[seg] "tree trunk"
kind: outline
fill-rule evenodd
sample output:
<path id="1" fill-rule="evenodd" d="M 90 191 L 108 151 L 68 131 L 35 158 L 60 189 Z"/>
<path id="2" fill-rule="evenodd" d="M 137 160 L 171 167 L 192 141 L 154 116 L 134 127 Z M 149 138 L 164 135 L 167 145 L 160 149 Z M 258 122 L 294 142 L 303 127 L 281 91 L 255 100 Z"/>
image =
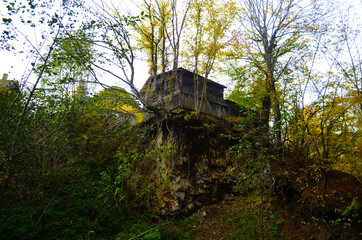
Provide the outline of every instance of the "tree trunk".
<path id="1" fill-rule="evenodd" d="M 271 82 L 271 88 L 273 101 L 275 113 L 275 126 L 276 142 L 276 146 L 278 154 L 281 154 L 282 146 L 282 140 L 281 121 L 281 113 L 280 106 L 279 102 L 277 98 L 277 95 L 275 87 L 275 84 L 272 80 Z"/>
<path id="2" fill-rule="evenodd" d="M 268 66 L 268 72 L 266 78 L 265 85 L 265 94 L 263 97 L 262 102 L 262 106 L 260 120 L 263 130 L 265 133 L 269 132 L 269 124 L 271 105 L 271 82 L 273 78 L 272 73 L 272 71 L 269 71 L 270 66 L 269 68 Z M 268 64 L 267 58 L 266 61 Z"/>
<path id="3" fill-rule="evenodd" d="M 262 106 L 260 118 L 260 121 L 264 131 L 267 132 L 269 131 L 269 120 L 270 114 L 271 102 L 270 95 L 268 94 L 264 96 L 262 100 Z"/>

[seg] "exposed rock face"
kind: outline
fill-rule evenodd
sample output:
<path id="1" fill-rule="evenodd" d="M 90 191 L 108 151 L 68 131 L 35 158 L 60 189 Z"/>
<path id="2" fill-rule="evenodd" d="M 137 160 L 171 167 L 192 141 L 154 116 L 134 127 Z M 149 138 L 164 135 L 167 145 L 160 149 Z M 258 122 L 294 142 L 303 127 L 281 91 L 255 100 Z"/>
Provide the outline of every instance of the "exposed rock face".
<path id="1" fill-rule="evenodd" d="M 155 133 L 156 145 L 159 152 L 157 161 L 154 172 L 152 181 L 157 182 L 155 194 L 151 204 L 151 208 L 155 213 L 163 215 L 172 215 L 178 212 L 189 212 L 197 209 L 202 205 L 214 202 L 223 198 L 225 194 L 231 192 L 233 183 L 238 172 L 232 170 L 237 164 L 236 158 L 229 153 L 230 141 L 225 137 L 219 135 L 231 132 L 232 126 L 225 121 L 207 116 L 203 116 L 188 118 L 189 115 L 171 119 L 163 121 Z"/>

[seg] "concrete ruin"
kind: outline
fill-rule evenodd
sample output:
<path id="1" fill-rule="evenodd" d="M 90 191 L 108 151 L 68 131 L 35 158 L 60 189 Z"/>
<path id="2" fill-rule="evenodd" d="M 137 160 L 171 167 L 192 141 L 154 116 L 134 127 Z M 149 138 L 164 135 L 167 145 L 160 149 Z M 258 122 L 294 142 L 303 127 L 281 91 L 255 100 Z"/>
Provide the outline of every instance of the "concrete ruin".
<path id="1" fill-rule="evenodd" d="M 197 111 L 206 114 L 218 117 L 235 116 L 239 115 L 240 108 L 238 107 L 236 103 L 224 99 L 224 90 L 226 87 L 218 83 L 205 78 L 183 68 L 178 68 L 149 78 L 144 85 L 141 91 L 142 97 L 149 103 L 156 106 L 164 108 L 169 111 L 175 111 L 179 109 L 183 109 L 191 111 Z M 204 87 L 206 83 L 206 92 Z"/>
<path id="2" fill-rule="evenodd" d="M 15 80 L 8 80 L 8 74 L 6 74 L 4 73 L 2 78 L 0 80 L 0 89 L 5 89 L 19 91 L 19 82 Z"/>

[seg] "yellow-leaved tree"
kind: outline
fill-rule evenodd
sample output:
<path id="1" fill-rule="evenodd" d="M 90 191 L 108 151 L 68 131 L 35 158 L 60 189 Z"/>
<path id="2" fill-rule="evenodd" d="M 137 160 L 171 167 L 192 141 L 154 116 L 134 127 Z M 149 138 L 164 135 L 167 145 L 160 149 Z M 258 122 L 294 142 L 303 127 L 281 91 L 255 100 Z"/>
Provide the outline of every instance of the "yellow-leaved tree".
<path id="1" fill-rule="evenodd" d="M 96 109 L 102 109 L 110 114 L 117 114 L 120 118 L 129 119 L 134 123 L 141 122 L 143 118 L 143 114 L 141 113 L 139 103 L 132 98 L 129 93 L 128 93 L 123 89 L 119 87 L 114 86 L 105 89 L 98 93 L 95 97 L 96 100 L 93 107 Z"/>
<path id="2" fill-rule="evenodd" d="M 138 34 L 138 45 L 146 54 L 150 67 L 150 71 L 151 77 L 156 78 L 157 74 L 161 74 L 171 69 L 176 69 L 181 66 L 190 69 L 195 75 L 194 83 L 195 107 L 196 112 L 201 111 L 202 103 L 206 101 L 206 80 L 215 68 L 218 61 L 224 53 L 223 51 L 228 44 L 228 30 L 232 27 L 238 11 L 235 1 L 231 0 L 223 1 L 218 0 L 194 1 L 187 0 L 183 1 L 167 0 L 143 0 L 142 5 L 141 20 L 136 24 L 135 28 Z M 163 95 L 164 84 L 160 83 L 158 87 Z M 200 74 L 203 78 L 199 79 Z"/>
<path id="3" fill-rule="evenodd" d="M 186 61 L 186 66 L 190 68 L 195 75 L 194 83 L 195 95 L 195 108 L 196 112 L 200 112 L 203 102 L 206 102 L 206 82 L 215 66 L 217 62 L 225 53 L 223 50 L 228 46 L 228 32 L 233 25 L 238 9 L 235 2 L 231 0 L 226 1 L 210 0 L 203 1 L 195 0 L 191 6 L 191 8 L 186 30 L 189 37 L 184 39 L 185 47 L 183 50 L 183 55 Z M 202 75 L 203 79 L 198 79 L 198 75 Z"/>

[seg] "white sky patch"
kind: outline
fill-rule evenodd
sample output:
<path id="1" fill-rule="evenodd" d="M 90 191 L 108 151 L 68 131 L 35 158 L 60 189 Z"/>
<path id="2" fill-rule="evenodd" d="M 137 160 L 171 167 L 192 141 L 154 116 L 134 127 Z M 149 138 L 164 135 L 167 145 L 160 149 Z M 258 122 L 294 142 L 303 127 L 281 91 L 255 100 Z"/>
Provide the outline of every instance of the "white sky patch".
<path id="1" fill-rule="evenodd" d="M 43 40 L 41 35 L 49 29 L 46 23 L 42 25 L 38 25 L 34 28 L 22 24 L 19 19 L 20 15 L 18 14 L 11 16 L 13 23 L 17 30 L 17 39 L 11 42 L 16 49 L 10 51 L 4 50 L 0 50 L 0 78 L 4 74 L 8 74 L 8 79 L 17 81 L 30 85 L 35 82 L 36 76 L 31 71 L 32 67 L 31 64 L 35 62 L 33 55 L 29 53 L 30 50 L 37 49 L 47 50 L 41 47 L 42 44 L 46 46 L 50 44 L 51 38 L 47 41 Z M 93 1 L 86 1 L 90 8 L 94 9 L 98 6 L 103 6 L 107 9 L 115 7 L 122 10 L 125 14 L 137 12 L 137 8 L 135 4 L 132 0 L 122 1 L 112 1 L 108 0 L 104 1 L 98 0 Z M 134 64 L 135 70 L 135 84 L 138 89 L 141 88 L 148 77 L 148 66 L 144 56 L 139 53 Z M 108 85 L 115 86 L 127 87 L 118 80 L 108 74 L 98 71 L 101 82 L 102 82 Z M 1 0 L 0 7 L 0 16 L 6 16 L 7 11 L 6 6 L 9 4 Z M 61 11 L 55 8 L 48 12 L 56 12 L 60 15 Z M 3 24 L 0 28 L 1 32 L 5 30 L 5 26 Z M 40 17 L 35 15 L 34 22 L 36 22 Z M 45 55 L 47 51 L 43 51 L 42 54 Z M 114 71 L 120 71 L 120 69 L 114 69 Z M 112 66 L 109 70 L 113 70 Z"/>
<path id="2" fill-rule="evenodd" d="M 22 53 L 18 53 L 14 51 L 10 52 L 1 49 L 0 54 L 0 78 L 4 72 L 9 75 L 9 79 L 16 79 L 23 83 L 31 70 L 31 64 L 35 60 L 26 52 Z M 128 0 L 124 1 L 108 0 L 96 0 L 92 1 L 88 0 L 84 2 L 91 8 L 98 6 L 107 5 L 111 8 L 115 7 L 122 10 L 126 15 L 127 13 L 136 14 L 140 12 L 138 7 L 142 1 L 138 0 Z M 29 40 L 34 46 L 40 47 L 38 45 L 42 42 L 41 33 L 41 27 L 47 27 L 47 25 L 34 28 L 28 28 L 20 29 L 21 26 L 20 21 L 17 26 L 23 35 L 20 34 L 18 41 L 14 43 L 18 51 L 23 49 L 30 49 L 30 44 L 22 45 L 26 36 Z M 141 53 L 138 53 L 134 67 L 135 67 L 135 84 L 138 89 L 142 87 L 149 75 L 148 72 L 149 67 L 146 60 L 146 56 L 142 56 Z M 350 5 L 354 6 L 353 12 L 357 14 L 361 12 L 362 0 L 345 0 L 340 2 L 341 9 L 345 8 Z M 100 73 L 100 77 L 101 81 L 109 85 L 114 85 L 123 87 L 127 87 L 116 79 L 108 74 Z M 228 87 L 233 84 L 222 74 L 215 74 L 215 78 L 210 78 Z M 6 11 L 6 5 L 8 4 L 1 0 L 0 7 L 0 15 L 3 16 Z M 35 77 L 33 73 L 27 84 L 35 81 Z M 3 31 L 3 27 L 0 26 L 0 31 Z M 15 14 L 14 19 L 18 17 Z M 49 42 L 45 42 L 45 44 L 49 44 Z M 113 70 L 117 72 L 121 70 Z"/>

